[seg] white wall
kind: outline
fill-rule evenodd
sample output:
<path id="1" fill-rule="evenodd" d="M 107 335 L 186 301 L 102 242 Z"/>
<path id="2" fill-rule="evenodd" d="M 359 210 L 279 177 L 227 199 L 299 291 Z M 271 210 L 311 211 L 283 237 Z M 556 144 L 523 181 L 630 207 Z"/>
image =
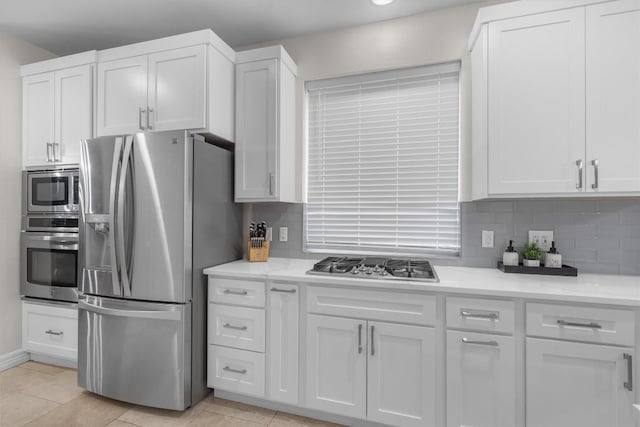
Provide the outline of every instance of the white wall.
<path id="1" fill-rule="evenodd" d="M 367 72 L 437 63 L 462 59 L 461 90 L 461 193 L 463 201 L 470 198 L 471 163 L 470 158 L 470 64 L 466 45 L 479 7 L 495 3 L 494 1 L 446 9 L 361 26 L 264 43 L 249 48 L 279 44 L 283 44 L 298 66 L 297 113 L 297 174 L 301 178 L 304 172 L 302 168 L 304 156 L 304 81 L 314 80 Z M 302 180 L 298 178 L 300 194 L 302 189 Z"/>
<path id="2" fill-rule="evenodd" d="M 19 286 L 19 266 L 20 262 L 19 239 L 21 203 L 22 133 L 22 85 L 19 66 L 25 64 L 51 58 L 55 56 L 51 53 L 0 31 L 0 231 L 2 238 L 0 246 L 0 355 L 21 348 L 21 310 Z"/>

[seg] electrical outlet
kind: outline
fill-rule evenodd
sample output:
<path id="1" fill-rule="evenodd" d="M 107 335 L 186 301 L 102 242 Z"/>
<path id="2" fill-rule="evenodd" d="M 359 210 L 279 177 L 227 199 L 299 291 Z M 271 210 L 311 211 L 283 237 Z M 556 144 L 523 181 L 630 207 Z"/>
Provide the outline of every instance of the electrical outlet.
<path id="1" fill-rule="evenodd" d="M 485 248 L 493 248 L 494 246 L 494 231 L 492 230 L 483 230 L 482 233 L 482 247 Z"/>
<path id="2" fill-rule="evenodd" d="M 267 227 L 266 231 L 266 235 L 265 237 L 267 241 L 271 242 L 272 240 L 272 227 Z"/>
<path id="3" fill-rule="evenodd" d="M 529 244 L 534 242 L 538 244 L 542 251 L 547 252 L 551 247 L 551 245 L 554 239 L 554 231 L 543 231 L 529 230 Z"/>
<path id="4" fill-rule="evenodd" d="M 287 242 L 288 240 L 288 227 L 280 227 L 279 230 L 279 241 L 283 242 Z"/>

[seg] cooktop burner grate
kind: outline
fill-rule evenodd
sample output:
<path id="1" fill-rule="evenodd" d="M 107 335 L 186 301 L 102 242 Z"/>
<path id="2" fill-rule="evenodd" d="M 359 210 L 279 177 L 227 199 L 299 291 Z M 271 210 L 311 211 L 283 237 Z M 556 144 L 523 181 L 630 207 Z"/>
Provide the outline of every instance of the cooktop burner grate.
<path id="1" fill-rule="evenodd" d="M 439 281 L 436 273 L 429 261 L 425 260 L 393 259 L 382 257 L 328 257 L 315 264 L 312 269 L 307 274 L 329 275 L 353 277 L 357 278 L 410 280 L 435 282 Z"/>

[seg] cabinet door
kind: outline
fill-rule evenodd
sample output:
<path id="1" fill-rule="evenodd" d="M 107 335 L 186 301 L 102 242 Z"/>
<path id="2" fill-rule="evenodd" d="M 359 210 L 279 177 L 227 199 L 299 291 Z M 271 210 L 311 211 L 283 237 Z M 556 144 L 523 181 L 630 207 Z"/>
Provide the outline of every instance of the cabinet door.
<path id="1" fill-rule="evenodd" d="M 366 399 L 367 385 L 366 369 L 367 363 L 366 356 L 366 321 L 325 316 L 307 315 L 307 356 L 306 379 L 306 398 L 308 407 L 342 415 L 362 418 L 366 416 L 367 403 Z"/>
<path id="2" fill-rule="evenodd" d="M 147 101 L 147 55 L 98 63 L 97 136 L 129 134 L 145 130 L 147 117 L 146 115 Z"/>
<path id="3" fill-rule="evenodd" d="M 588 191 L 601 192 L 640 192 L 640 108 L 640 27 L 640 0 L 621 0 L 587 7 L 586 34 L 587 76 L 587 158 L 588 162 L 587 185 Z M 598 180 L 596 183 L 593 159 L 598 161 Z"/>
<path id="4" fill-rule="evenodd" d="M 289 284 L 274 283 L 269 289 L 268 319 L 269 323 L 268 329 L 270 332 L 267 352 L 268 356 L 268 370 L 269 374 L 268 395 L 270 399 L 296 405 L 298 404 L 299 337 L 299 309 L 298 286 Z"/>
<path id="5" fill-rule="evenodd" d="M 447 425 L 451 427 L 473 426 L 480 427 L 511 427 L 517 425 L 515 415 L 515 356 L 514 341 L 512 337 L 496 335 L 451 331 L 447 331 Z"/>
<path id="6" fill-rule="evenodd" d="M 489 92 L 488 97 L 489 113 L 489 194 L 533 194 L 570 193 L 584 191 L 584 182 L 580 189 L 579 168 L 576 162 L 585 161 L 585 93 L 584 8 L 577 8 L 493 22 L 489 24 Z"/>
<path id="7" fill-rule="evenodd" d="M 53 162 L 52 146 L 47 144 L 54 143 L 54 73 L 44 73 L 23 78 L 23 166 L 46 166 Z"/>
<path id="8" fill-rule="evenodd" d="M 631 375 L 625 354 L 633 356 L 633 350 L 600 345 L 527 338 L 526 343 L 526 409 L 526 427 L 560 426 L 567 427 L 599 427 L 604 426 L 617 427 L 633 425 L 633 413 L 634 393 L 624 388 Z"/>
<path id="9" fill-rule="evenodd" d="M 247 199 L 254 200 L 274 200 L 278 197 L 277 174 L 277 112 L 278 108 L 277 87 L 277 71 L 278 63 L 277 58 L 247 63 L 237 65 L 236 70 L 236 162 L 235 195 L 237 200 Z"/>
<path id="10" fill-rule="evenodd" d="M 375 322 L 368 322 L 368 383 L 367 420 L 374 421 L 390 425 L 423 427 L 435 425 L 435 334 L 433 328 Z"/>
<path id="11" fill-rule="evenodd" d="M 148 60 L 149 71 L 148 78 L 148 100 L 149 128 L 156 131 L 205 128 L 206 71 L 206 45 L 201 45 L 180 49 L 170 50 L 149 55 Z"/>
<path id="12" fill-rule="evenodd" d="M 90 138 L 94 135 L 92 130 L 93 122 L 93 96 L 92 75 L 93 69 L 91 64 L 77 67 L 60 70 L 55 73 L 55 124 L 56 162 L 66 164 L 80 162 L 80 140 Z"/>

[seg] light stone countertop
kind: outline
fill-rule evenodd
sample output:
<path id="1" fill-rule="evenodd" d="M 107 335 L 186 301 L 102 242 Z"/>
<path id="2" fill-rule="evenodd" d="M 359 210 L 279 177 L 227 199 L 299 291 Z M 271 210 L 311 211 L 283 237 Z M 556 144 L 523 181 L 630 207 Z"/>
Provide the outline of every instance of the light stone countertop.
<path id="1" fill-rule="evenodd" d="M 515 274 L 507 274 L 497 269 L 442 266 L 433 266 L 440 279 L 439 283 L 396 280 L 364 279 L 345 277 L 310 275 L 306 274 L 316 261 L 305 259 L 271 258 L 266 262 L 251 262 L 240 260 L 205 269 L 203 274 L 235 278 L 245 278 L 275 281 L 285 281 L 310 284 L 357 287 L 372 289 L 401 290 L 433 293 L 432 292 L 455 294 L 534 299 L 584 303 L 590 303 L 640 307 L 640 276 L 630 276 L 583 274 L 573 277 Z"/>

